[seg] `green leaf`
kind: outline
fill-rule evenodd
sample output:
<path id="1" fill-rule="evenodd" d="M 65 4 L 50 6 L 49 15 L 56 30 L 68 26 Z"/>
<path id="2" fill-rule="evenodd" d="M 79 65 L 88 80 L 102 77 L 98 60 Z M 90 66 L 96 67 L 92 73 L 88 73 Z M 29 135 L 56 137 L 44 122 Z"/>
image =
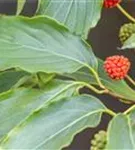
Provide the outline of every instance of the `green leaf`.
<path id="1" fill-rule="evenodd" d="M 63 99 L 60 101 L 53 103 L 51 103 L 48 107 L 44 107 L 40 109 L 30 116 L 28 119 L 18 126 L 11 131 L 1 144 L 1 149 L 47 149 L 45 150 L 55 149 L 59 150 L 63 147 L 68 145 L 72 140 L 74 135 L 86 128 L 89 127 L 95 127 L 99 124 L 101 117 L 102 112 L 106 109 L 99 100 L 91 96 L 85 95 L 81 95 L 83 96 L 76 96 L 71 98 Z"/>
<path id="2" fill-rule="evenodd" d="M 135 48 L 135 34 L 131 34 L 133 35 L 127 40 L 125 42 L 122 47 L 122 49 L 131 49 Z"/>
<path id="3" fill-rule="evenodd" d="M 4 71 L 6 72 L 1 72 L 0 75 L 0 93 L 4 92 L 8 90 L 14 86 L 20 79 L 26 75 L 28 75 L 28 73 L 21 71 Z"/>
<path id="4" fill-rule="evenodd" d="M 77 35 L 81 35 L 85 37 L 85 39 L 86 39 L 88 35 L 89 29 L 95 27 L 100 18 L 103 0 L 63 0 L 64 1 L 56 0 L 40 0 L 40 5 L 38 11 L 37 10 L 37 15 L 47 15 L 57 20 L 68 27 L 72 33 L 73 32 L 77 34 Z"/>
<path id="5" fill-rule="evenodd" d="M 132 110 L 131 111 L 128 116 L 129 116 L 130 126 L 131 126 L 132 134 L 134 143 L 135 145 L 135 108 Z"/>
<path id="6" fill-rule="evenodd" d="M 77 86 L 74 82 L 70 82 L 57 80 L 53 80 L 48 83 L 44 89 L 35 89 L 23 88 L 12 90 L 3 94 L 0 95 L 0 138 L 1 138 L 6 135 L 9 131 L 22 121 L 26 119 L 25 118 L 29 116 L 31 112 L 35 111 L 41 107 L 46 105 L 50 103 L 52 101 L 60 99 L 64 97 L 67 97 L 72 95 L 77 87 Z"/>
<path id="7" fill-rule="evenodd" d="M 129 85 L 123 80 L 117 81 L 113 80 L 109 77 L 108 76 L 104 70 L 103 65 L 103 61 L 99 59 L 98 60 L 98 73 L 101 81 L 105 86 L 108 89 L 112 92 L 123 98 L 125 102 L 132 101 L 134 102 L 135 100 L 135 91 L 129 87 Z M 72 78 L 78 81 L 83 81 L 94 85 L 98 85 L 98 84 L 95 78 L 94 77 L 87 68 L 83 68 L 81 69 L 76 72 L 72 74 L 66 74 L 64 75 Z"/>
<path id="8" fill-rule="evenodd" d="M 39 87 L 41 87 L 41 88 L 45 86 L 46 86 L 47 83 L 52 80 L 55 76 L 55 74 L 47 74 L 42 72 L 38 72 L 37 74 Z"/>
<path id="9" fill-rule="evenodd" d="M 17 10 L 16 15 L 19 15 L 22 11 L 26 2 L 26 0 L 17 0 Z"/>
<path id="10" fill-rule="evenodd" d="M 129 119 L 126 115 L 120 114 L 119 113 L 116 117 L 115 116 L 111 122 L 110 122 L 108 130 L 107 143 L 106 149 L 110 150 L 112 149 L 116 150 L 117 149 L 125 150 L 129 149 L 131 150 L 135 149 L 135 145 L 132 133 L 131 126 Z"/>
<path id="11" fill-rule="evenodd" d="M 29 72 L 40 72 L 38 71 L 49 73 L 64 73 L 66 72 L 71 73 L 76 71 L 84 66 L 97 70 L 97 60 L 95 56 L 92 51 L 91 47 L 77 36 L 71 34 L 66 28 L 50 18 L 41 16 L 40 17 L 28 18 L 17 16 L 19 17 L 9 17 L 5 16 L 1 17 L 0 28 L 0 70 L 13 67 L 18 67 Z"/>

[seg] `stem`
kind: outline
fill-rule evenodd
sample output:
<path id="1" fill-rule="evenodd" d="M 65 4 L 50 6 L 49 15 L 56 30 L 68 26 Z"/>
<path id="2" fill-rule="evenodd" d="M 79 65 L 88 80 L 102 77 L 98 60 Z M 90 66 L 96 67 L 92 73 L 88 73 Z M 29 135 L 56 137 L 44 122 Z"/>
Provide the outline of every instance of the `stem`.
<path id="1" fill-rule="evenodd" d="M 99 77 L 97 72 L 92 68 L 88 65 L 85 65 L 93 74 L 95 77 L 98 84 L 100 88 L 105 89 L 107 88 L 102 84 L 102 83 Z"/>
<path id="2" fill-rule="evenodd" d="M 134 108 L 135 110 L 135 105 L 132 106 L 123 113 L 126 115 L 132 111 Z"/>
<path id="3" fill-rule="evenodd" d="M 29 81 L 27 80 L 31 77 L 29 76 L 25 76 L 21 78 L 12 88 L 13 89 L 15 89 L 19 87 L 27 81 Z"/>
<path id="4" fill-rule="evenodd" d="M 95 87 L 91 85 L 84 82 L 75 82 L 86 87 L 98 94 L 101 94 L 108 93 L 108 90 L 107 89 L 101 90 L 96 89 Z M 78 90 L 79 90 L 79 89 L 78 88 Z"/>
<path id="5" fill-rule="evenodd" d="M 130 104 L 133 103 L 133 101 L 126 99 L 124 97 L 118 94 L 116 94 L 112 92 L 107 89 L 104 89 L 104 90 L 99 90 L 94 87 L 95 87 L 89 84 L 85 83 L 85 82 L 79 82 L 80 83 L 80 85 L 86 86 L 84 86 L 95 92 L 96 94 L 108 94 L 119 99 L 123 100 L 125 103 Z M 79 91 L 79 88 L 76 90 Z M 126 100 L 128 100 L 127 102 Z M 124 100 L 125 100 L 125 101 Z"/>
<path id="6" fill-rule="evenodd" d="M 131 77 L 127 75 L 126 77 L 128 81 L 134 85 L 135 87 L 135 82 Z"/>
<path id="7" fill-rule="evenodd" d="M 117 4 L 117 8 L 130 20 L 135 23 L 135 18 L 130 15 L 120 4 Z"/>
<path id="8" fill-rule="evenodd" d="M 114 116 L 118 115 L 116 113 L 109 109 L 106 109 L 104 112 L 114 117 Z"/>
<path id="9" fill-rule="evenodd" d="M 38 79 L 37 74 L 32 74 L 34 75 L 29 76 L 31 75 L 27 75 L 21 78 L 12 88 L 14 89 L 18 88 L 22 85 L 30 81 L 28 80 L 31 80 L 31 83 L 29 87 L 31 87 L 31 88 L 35 86 L 38 82 Z M 35 77 L 35 81 L 31 79 L 34 77 Z M 33 81 L 33 82 L 32 83 L 32 81 Z"/>
<path id="10" fill-rule="evenodd" d="M 110 94 L 109 95 L 119 99 L 124 99 L 124 97 L 118 94 L 114 93 L 110 91 L 106 94 Z"/>
<path id="11" fill-rule="evenodd" d="M 97 71 L 96 73 L 93 69 L 93 74 L 94 74 L 97 81 L 99 85 L 102 89 L 107 89 L 105 87 L 100 80 L 99 75 L 98 77 Z"/>
<path id="12" fill-rule="evenodd" d="M 108 90 L 107 89 L 103 90 L 99 90 L 97 89 L 93 86 L 89 84 L 86 84 L 84 85 L 93 91 L 98 94 L 101 94 L 108 93 Z"/>

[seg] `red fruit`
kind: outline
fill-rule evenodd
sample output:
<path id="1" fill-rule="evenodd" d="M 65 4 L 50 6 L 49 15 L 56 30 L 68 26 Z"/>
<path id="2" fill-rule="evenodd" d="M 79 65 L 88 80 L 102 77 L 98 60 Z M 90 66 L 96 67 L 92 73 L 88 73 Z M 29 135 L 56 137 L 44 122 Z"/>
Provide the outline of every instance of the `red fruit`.
<path id="1" fill-rule="evenodd" d="M 110 77 L 113 79 L 118 80 L 124 79 L 128 73 L 128 72 L 130 68 L 131 64 L 128 58 L 127 58 L 123 56 L 116 55 L 114 56 L 109 57 L 105 60 L 104 64 L 104 68 L 107 73 L 109 76 Z"/>
<path id="2" fill-rule="evenodd" d="M 114 7 L 122 1 L 120 0 L 104 0 L 104 7 L 107 8 L 113 8 Z"/>

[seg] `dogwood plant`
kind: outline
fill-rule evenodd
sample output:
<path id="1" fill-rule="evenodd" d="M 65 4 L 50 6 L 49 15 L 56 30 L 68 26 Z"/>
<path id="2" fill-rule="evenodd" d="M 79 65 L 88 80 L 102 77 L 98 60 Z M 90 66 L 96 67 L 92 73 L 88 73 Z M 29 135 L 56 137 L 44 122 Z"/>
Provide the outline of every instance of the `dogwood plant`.
<path id="1" fill-rule="evenodd" d="M 100 18 L 103 7 L 109 11 L 116 6 L 129 20 L 129 24 L 124 25 L 120 30 L 120 39 L 122 43 L 121 49 L 135 49 L 135 19 L 121 7 L 122 0 L 39 0 L 36 12 L 33 17 L 20 16 L 20 14 L 27 0 L 18 0 L 17 10 L 16 15 L 12 16 L 1 15 L 0 18 L 0 150 L 9 149 L 43 149 L 48 150 L 57 149 L 59 150 L 69 145 L 72 141 L 75 135 L 86 128 L 94 128 L 100 123 L 103 112 L 109 114 L 112 118 L 106 131 L 99 131 L 91 142 L 91 150 L 112 149 L 135 149 L 135 89 L 134 91 L 135 81 L 129 76 L 129 71 L 133 66 L 128 58 L 118 55 L 110 56 L 104 61 L 95 56 L 91 47 L 86 41 L 88 35 L 91 30 L 90 29 L 95 27 Z M 98 94 L 108 94 L 118 99 L 123 103 L 132 104 L 132 106 L 124 112 L 118 113 L 114 112 L 106 107 L 99 99 L 92 95 L 88 94 L 81 94 L 80 90 L 84 87 Z M 131 83 L 134 85 L 130 87 Z"/>

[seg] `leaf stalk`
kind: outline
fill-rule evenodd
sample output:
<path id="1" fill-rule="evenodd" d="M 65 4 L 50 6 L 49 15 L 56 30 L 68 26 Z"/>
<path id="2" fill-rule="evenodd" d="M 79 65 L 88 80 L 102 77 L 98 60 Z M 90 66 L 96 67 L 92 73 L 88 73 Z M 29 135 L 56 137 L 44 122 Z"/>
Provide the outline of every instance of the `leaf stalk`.
<path id="1" fill-rule="evenodd" d="M 130 20 L 135 23 L 135 18 L 130 15 L 120 4 L 117 4 L 117 8 L 122 12 L 123 15 L 124 13 L 124 17 L 125 16 Z"/>
<path id="2" fill-rule="evenodd" d="M 132 106 L 124 112 L 125 115 L 129 114 L 131 111 L 135 109 L 135 105 Z"/>
<path id="3" fill-rule="evenodd" d="M 104 112 L 112 116 L 113 117 L 115 117 L 117 114 L 111 110 L 110 109 L 106 109 Z"/>
<path id="4" fill-rule="evenodd" d="M 128 75 L 127 74 L 126 78 L 131 84 L 135 86 L 135 81 Z"/>

